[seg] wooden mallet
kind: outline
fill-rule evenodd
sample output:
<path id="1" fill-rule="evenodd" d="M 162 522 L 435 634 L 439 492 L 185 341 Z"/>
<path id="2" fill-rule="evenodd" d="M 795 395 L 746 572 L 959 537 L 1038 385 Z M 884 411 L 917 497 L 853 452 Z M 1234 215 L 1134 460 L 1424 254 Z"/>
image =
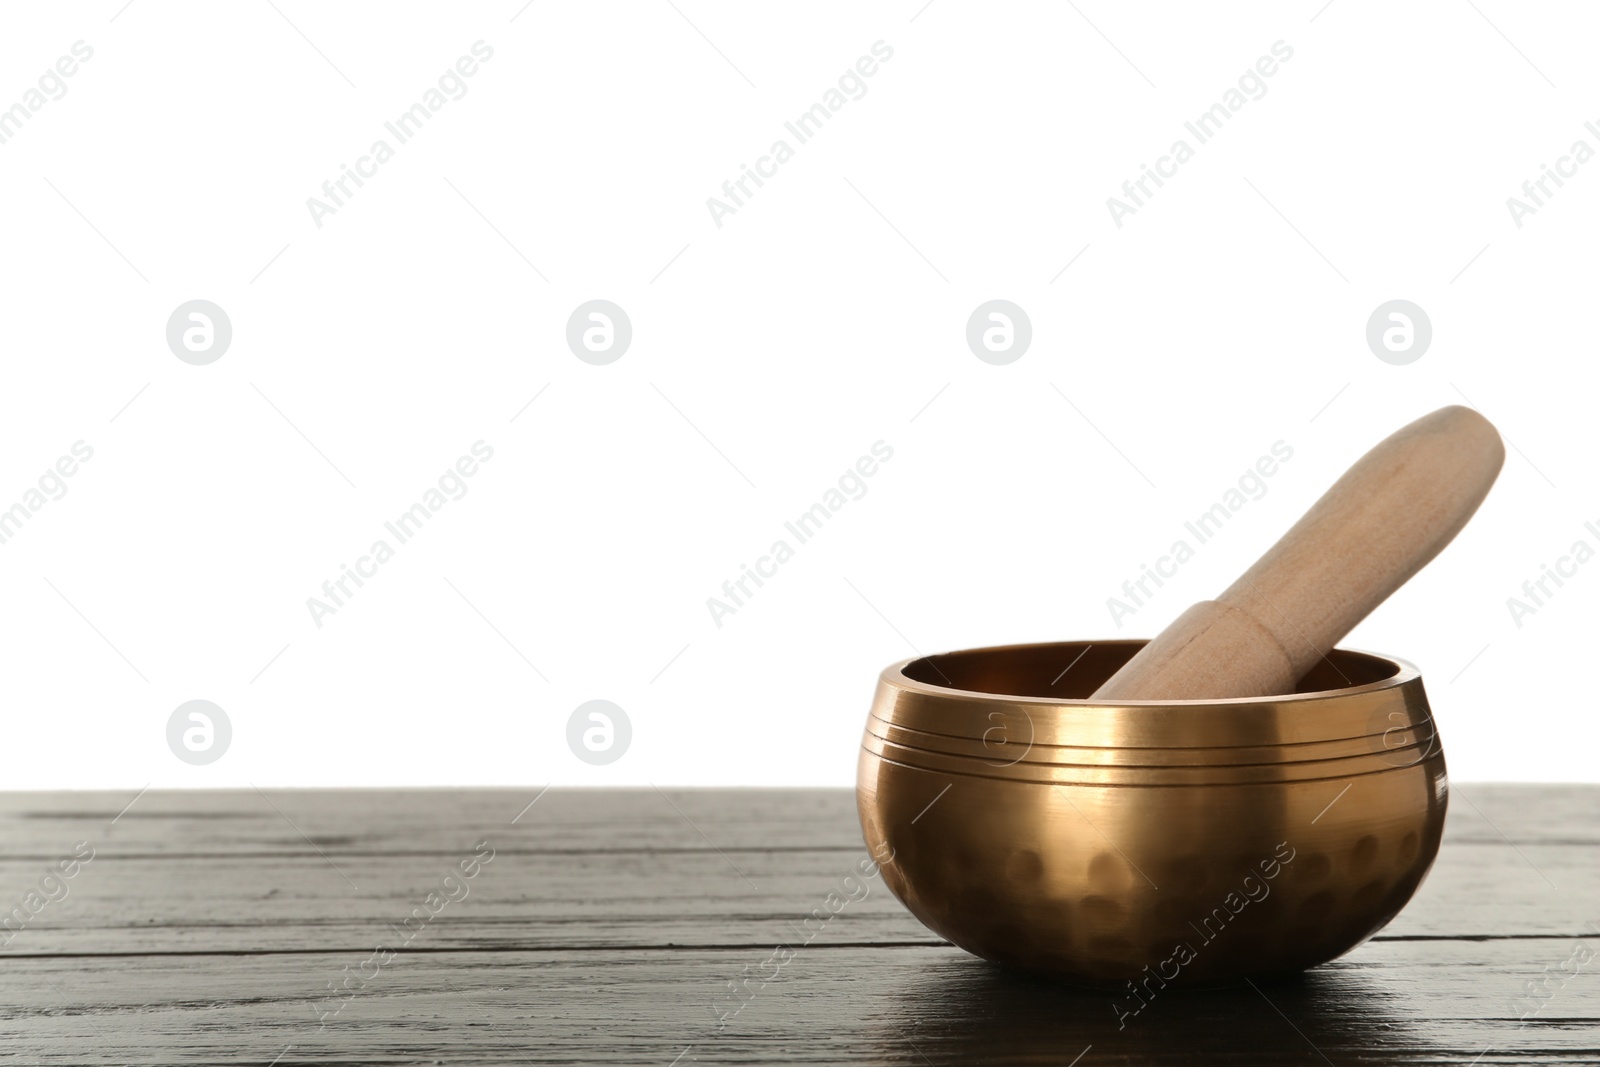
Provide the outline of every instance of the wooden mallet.
<path id="1" fill-rule="evenodd" d="M 1505 455 L 1500 437 L 1488 421 L 1470 408 L 1450 405 L 1406 425 L 1370 450 L 1263 556 L 1217 599 L 1196 603 L 1141 650 L 1091 696 L 1095 701 L 1221 699 L 1291 693 L 1300 677 L 1358 623 L 1445 547 L 1475 512 L 1496 479 Z"/>

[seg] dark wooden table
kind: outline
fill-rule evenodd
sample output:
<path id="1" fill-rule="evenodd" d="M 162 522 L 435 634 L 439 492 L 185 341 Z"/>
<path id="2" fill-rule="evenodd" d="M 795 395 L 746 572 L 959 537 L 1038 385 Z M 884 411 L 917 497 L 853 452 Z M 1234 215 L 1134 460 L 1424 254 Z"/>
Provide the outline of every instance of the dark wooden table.
<path id="1" fill-rule="evenodd" d="M 875 881 L 845 882 L 864 852 L 847 791 L 549 791 L 535 800 L 535 791 L 370 791 L 0 795 L 0 968 L 0 1062 L 26 1064 L 346 1064 L 1035 1063 L 1600 1063 L 1600 787 L 1461 786 L 1453 791 L 1446 843 L 1426 885 L 1396 923 L 1351 955 L 1286 984 L 1165 994 L 1119 1032 L 1110 995 L 1045 985 L 1009 976 L 931 936 Z"/>

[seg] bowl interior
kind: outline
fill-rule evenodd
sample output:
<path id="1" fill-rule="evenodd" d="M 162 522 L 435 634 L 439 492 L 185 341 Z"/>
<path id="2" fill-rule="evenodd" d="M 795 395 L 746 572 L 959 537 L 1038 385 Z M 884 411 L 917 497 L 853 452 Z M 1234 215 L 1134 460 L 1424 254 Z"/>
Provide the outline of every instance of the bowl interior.
<path id="1" fill-rule="evenodd" d="M 1027 645 L 973 649 L 932 655 L 908 662 L 902 669 L 903 676 L 926 685 L 1002 696 L 1078 700 L 1087 699 L 1146 643 L 1140 639 L 1077 645 L 1071 643 Z M 1333 691 L 1389 680 L 1402 671 L 1400 663 L 1374 655 L 1337 648 L 1328 653 L 1301 680 L 1294 692 L 1300 694 Z"/>

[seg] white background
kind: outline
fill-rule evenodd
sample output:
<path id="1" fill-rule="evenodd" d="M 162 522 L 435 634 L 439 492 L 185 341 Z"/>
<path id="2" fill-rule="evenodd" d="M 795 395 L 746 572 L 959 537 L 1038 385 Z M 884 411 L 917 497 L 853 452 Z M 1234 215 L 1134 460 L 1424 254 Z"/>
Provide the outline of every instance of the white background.
<path id="1" fill-rule="evenodd" d="M 1422 668 L 1458 779 L 1598 780 L 1592 668 L 1600 562 L 1586 567 L 1518 628 L 1505 603 L 1600 519 L 1592 472 L 1597 161 L 1517 228 L 1505 202 L 1600 119 L 1592 8 L 1501 3 L 1169 5 L 933 3 L 748 5 L 697 0 L 430 6 L 107 2 L 6 7 L 0 32 L 0 106 L 11 106 L 79 39 L 95 54 L 0 150 L 5 387 L 0 393 L 0 507 L 15 503 L 80 438 L 95 455 L 0 551 L 8 788 L 387 784 L 848 784 L 876 672 L 917 649 L 1153 634 L 1192 601 L 1217 594 L 1367 447 L 1426 410 L 1471 401 L 1512 445 L 1501 481 L 1464 535 L 1345 642 L 1409 658 Z M 1149 606 L 1117 630 L 1105 603 L 1279 439 L 1295 456 Z M 495 450 L 468 487 L 319 630 L 305 605 L 479 439 Z M 831 523 L 720 629 L 705 605 L 879 439 L 895 454 Z M 1105 203 L 1281 39 L 1294 58 L 1120 230 Z M 480 39 L 494 58 L 320 230 L 305 206 Z M 894 56 L 739 212 L 715 226 L 705 203 L 882 39 Z M 1009 367 L 980 363 L 964 343 L 968 314 L 992 297 L 1016 301 L 1032 317 L 1033 346 Z M 1363 339 L 1371 310 L 1394 297 L 1416 301 L 1433 319 L 1433 346 L 1409 367 L 1380 363 Z M 590 367 L 566 349 L 566 318 L 592 297 L 625 307 L 635 338 L 616 364 Z M 166 748 L 167 716 L 195 697 L 226 708 L 235 736 L 220 761 L 192 768 Z M 625 707 L 635 736 L 621 760 L 592 768 L 567 750 L 568 714 L 594 697 Z M 166 348 L 168 314 L 195 297 L 222 305 L 235 333 L 223 359 L 190 367 Z"/>

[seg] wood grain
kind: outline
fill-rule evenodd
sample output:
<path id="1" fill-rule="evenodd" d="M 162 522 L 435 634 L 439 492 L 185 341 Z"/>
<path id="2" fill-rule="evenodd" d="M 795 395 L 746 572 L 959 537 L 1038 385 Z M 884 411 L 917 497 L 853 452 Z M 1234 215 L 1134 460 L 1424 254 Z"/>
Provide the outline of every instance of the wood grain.
<path id="1" fill-rule="evenodd" d="M 390 791 L 146 794 L 112 823 L 132 794 L 0 794 L 0 911 L 14 906 L 77 841 L 92 843 L 95 857 L 1 949 L 0 1062 L 53 1064 L 548 1063 L 750 1063 L 1065 1063 L 1246 1063 L 1580 1063 L 1600 1063 L 1600 957 L 1559 981 L 1580 945 L 1600 953 L 1600 787 L 1458 786 L 1439 863 L 1410 908 L 1376 939 L 1343 959 L 1288 983 L 1161 995 L 1120 1031 L 1109 994 L 1018 980 L 939 941 L 908 916 L 880 885 L 841 912 L 719 1029 L 716 1012 L 733 1008 L 726 984 L 800 938 L 794 927 L 849 871 L 862 850 L 849 791 L 550 791 L 524 811 L 537 791 Z M 327 986 L 361 970 L 378 944 L 398 945 L 394 928 L 483 840 L 495 856 L 384 965 L 334 1015 Z M 1526 998 L 1526 982 L 1541 982 L 1547 999 Z"/>

